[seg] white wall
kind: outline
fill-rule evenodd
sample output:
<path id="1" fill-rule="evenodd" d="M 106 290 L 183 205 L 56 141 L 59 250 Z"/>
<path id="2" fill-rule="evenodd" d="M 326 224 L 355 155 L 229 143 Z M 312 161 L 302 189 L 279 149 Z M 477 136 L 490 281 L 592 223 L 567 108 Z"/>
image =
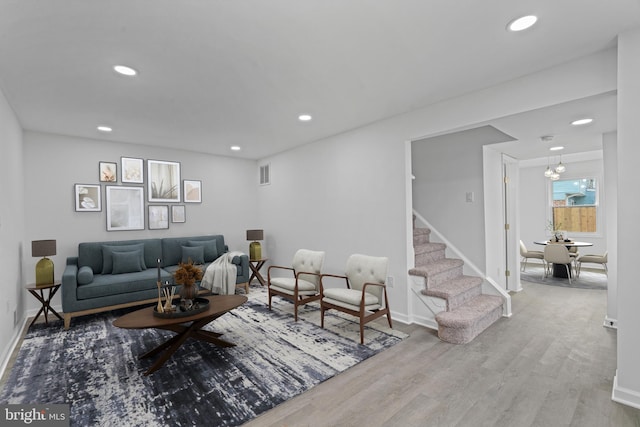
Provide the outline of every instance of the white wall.
<path id="1" fill-rule="evenodd" d="M 475 126 L 493 119 L 610 91 L 616 89 L 615 52 L 610 50 L 462 97 L 453 99 L 304 146 L 300 148 L 264 159 L 261 163 L 271 163 L 273 183 L 258 190 L 262 226 L 267 234 L 266 250 L 273 263 L 289 263 L 295 250 L 301 247 L 326 251 L 325 271 L 341 272 L 348 255 L 355 252 L 390 256 L 390 273 L 395 279 L 395 286 L 390 291 L 391 308 L 398 318 L 409 318 L 407 266 L 413 263 L 407 252 L 405 236 L 410 223 L 406 211 L 412 207 L 406 195 L 407 169 L 405 158 L 405 142 Z M 483 247 L 481 228 L 467 244 L 471 247 Z M 477 178 L 481 193 L 482 173 Z"/>
<path id="2" fill-rule="evenodd" d="M 17 330 L 14 320 L 14 310 L 18 321 L 22 319 L 23 308 L 26 291 L 23 287 L 22 267 L 22 252 L 24 225 L 24 210 L 22 132 L 20 124 L 2 92 L 0 90 L 0 201 L 0 267 L 2 278 L 0 285 L 0 341 L 3 345 L 0 355 L 0 363 L 5 360 L 7 353 L 11 349 L 9 345 Z"/>
<path id="3" fill-rule="evenodd" d="M 259 213 L 254 206 L 258 186 L 256 162 L 188 152 L 178 149 L 172 150 L 139 145 L 117 143 L 32 132 L 26 132 L 24 138 L 25 169 L 23 174 L 25 181 L 25 212 L 26 230 L 24 234 L 25 248 L 32 240 L 57 239 L 57 255 L 53 257 L 56 280 L 62 276 L 67 256 L 77 256 L 77 246 L 80 242 L 213 234 L 223 234 L 230 249 L 248 252 L 245 230 L 256 227 Z M 105 184 L 102 184 L 103 212 L 74 212 L 74 184 L 98 184 L 98 161 L 118 162 L 118 185 L 132 185 L 121 183 L 120 156 L 160 160 L 176 161 L 181 163 L 181 179 L 202 180 L 202 204 L 186 204 L 186 223 L 171 223 L 168 230 L 106 231 Z M 25 282 L 33 282 L 36 259 L 31 257 L 30 249 L 24 252 L 24 272 Z M 29 297 L 28 308 L 37 308 L 37 301 Z M 53 306 L 61 304 L 58 294 L 54 299 Z"/>
<path id="4" fill-rule="evenodd" d="M 300 248 L 326 251 L 323 271 L 343 274 L 348 255 L 355 253 L 390 257 L 389 275 L 397 282 L 405 282 L 406 266 L 404 252 L 406 222 L 394 220 L 405 213 L 404 175 L 405 161 L 403 144 L 389 145 L 377 136 L 366 132 L 357 132 L 347 139 L 337 138 L 318 144 L 311 144 L 264 160 L 271 164 L 271 184 L 259 189 L 261 221 L 265 231 L 264 249 L 272 264 L 289 265 L 296 250 Z M 391 308 L 405 314 L 406 298 L 403 286 L 390 289 L 392 301 Z"/>
<path id="5" fill-rule="evenodd" d="M 638 117 L 640 104 L 640 28 L 620 35 L 618 42 L 619 57 L 618 64 L 618 136 L 617 140 L 618 158 L 618 264 L 618 296 L 617 373 L 613 393 L 613 399 L 640 408 L 640 365 L 637 358 L 640 353 L 640 311 L 638 307 L 640 302 L 640 286 L 638 286 L 637 267 L 638 241 L 640 241 L 640 227 L 637 220 L 640 209 L 640 200 L 637 196 L 638 178 L 638 159 L 640 159 L 640 121 Z"/>
<path id="6" fill-rule="evenodd" d="M 483 269 L 485 265 L 484 235 L 484 224 L 483 151 L 484 140 L 470 131 L 471 137 L 465 137 L 459 134 L 447 135 L 416 141 L 412 143 L 412 172 L 415 177 L 413 181 L 413 208 L 457 248 L 465 253 L 466 257 L 478 267 Z M 466 202 L 466 193 L 473 193 L 473 202 Z"/>

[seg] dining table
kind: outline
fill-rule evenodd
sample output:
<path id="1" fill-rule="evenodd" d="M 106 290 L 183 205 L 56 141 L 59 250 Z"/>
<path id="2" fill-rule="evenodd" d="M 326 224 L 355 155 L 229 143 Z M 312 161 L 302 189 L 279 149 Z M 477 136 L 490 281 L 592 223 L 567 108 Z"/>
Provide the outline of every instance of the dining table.
<path id="1" fill-rule="evenodd" d="M 562 244 L 569 249 L 573 247 L 576 248 L 593 246 L 593 243 L 587 242 L 568 240 L 556 242 L 557 241 L 542 240 L 544 241 L 534 241 L 534 244 L 539 245 L 545 246 L 549 244 Z M 553 277 L 567 278 L 567 269 L 564 264 L 553 264 Z M 570 264 L 568 270 L 571 275 L 571 266 Z"/>

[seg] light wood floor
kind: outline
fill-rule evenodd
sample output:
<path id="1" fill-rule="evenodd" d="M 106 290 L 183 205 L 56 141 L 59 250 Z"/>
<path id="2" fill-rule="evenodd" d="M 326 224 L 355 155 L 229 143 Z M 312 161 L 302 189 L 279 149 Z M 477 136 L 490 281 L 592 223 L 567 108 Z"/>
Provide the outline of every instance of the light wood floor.
<path id="1" fill-rule="evenodd" d="M 439 341 L 435 332 L 421 327 L 402 325 L 396 322 L 394 326 L 411 334 L 408 339 L 269 411 L 244 425 L 250 427 L 281 426 L 507 426 L 550 426 L 611 427 L 640 426 L 640 411 L 611 401 L 612 384 L 616 366 L 616 331 L 602 326 L 606 312 L 606 291 L 562 288 L 523 282 L 524 291 L 512 295 L 513 318 L 503 318 L 468 345 L 453 345 Z"/>
<path id="2" fill-rule="evenodd" d="M 513 318 L 503 318 L 469 344 L 459 346 L 440 342 L 435 332 L 415 325 L 408 326 L 395 322 L 394 327 L 411 334 L 408 339 L 269 411 L 248 423 L 244 427 L 286 426 L 291 427 L 314 426 L 402 426 L 507 426 L 512 427 L 535 426 L 617 427 L 640 426 L 640 411 L 611 401 L 612 383 L 616 366 L 616 331 L 602 327 L 606 310 L 606 291 L 562 288 L 523 282 L 524 291 L 512 295 Z M 12 359 L 7 370 L 14 364 Z"/>

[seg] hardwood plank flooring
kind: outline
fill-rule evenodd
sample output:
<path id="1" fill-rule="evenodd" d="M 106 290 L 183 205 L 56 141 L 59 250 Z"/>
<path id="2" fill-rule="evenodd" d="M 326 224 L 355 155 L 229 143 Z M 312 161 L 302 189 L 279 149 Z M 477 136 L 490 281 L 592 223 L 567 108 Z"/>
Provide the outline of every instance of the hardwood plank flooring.
<path id="1" fill-rule="evenodd" d="M 406 340 L 248 422 L 245 427 L 364 426 L 404 427 L 417 426 L 507 426 L 511 427 L 532 426 L 621 427 L 640 426 L 640 411 L 611 401 L 612 383 L 616 366 L 616 331 L 602 326 L 606 312 L 606 291 L 565 288 L 523 282 L 524 291 L 512 295 L 513 317 L 503 318 L 467 345 L 454 345 L 439 341 L 436 332 L 416 325 L 404 325 L 396 321 L 394 327 L 411 334 Z M 4 381 L 15 359 L 16 350 L 0 384 Z"/>
<path id="2" fill-rule="evenodd" d="M 404 325 L 394 321 L 395 327 L 410 334 L 408 339 L 248 422 L 244 427 L 287 426 L 403 426 L 546 426 L 614 427 L 640 426 L 640 411 L 611 401 L 612 384 L 616 366 L 616 331 L 602 326 L 606 312 L 606 291 L 565 288 L 523 282 L 524 291 L 512 295 L 513 318 L 503 318 L 468 345 L 455 345 L 441 342 L 434 331 L 414 325 Z"/>

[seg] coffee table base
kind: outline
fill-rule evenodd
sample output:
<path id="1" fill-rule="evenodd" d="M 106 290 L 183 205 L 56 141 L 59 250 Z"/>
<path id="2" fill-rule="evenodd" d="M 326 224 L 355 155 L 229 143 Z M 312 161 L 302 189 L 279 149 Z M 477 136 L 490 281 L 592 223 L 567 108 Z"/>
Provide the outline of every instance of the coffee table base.
<path id="1" fill-rule="evenodd" d="M 247 301 L 247 297 L 243 295 L 221 295 L 205 297 L 210 303 L 206 311 L 196 313 L 189 316 L 170 318 L 159 317 L 154 315 L 154 307 L 148 307 L 124 315 L 112 322 L 114 326 L 127 329 L 146 329 L 151 328 L 171 331 L 176 333 L 176 335 L 154 348 L 139 356 L 139 360 L 159 355 L 157 360 L 153 364 L 144 374 L 148 375 L 159 369 L 176 351 L 188 338 L 204 341 L 222 347 L 232 347 L 236 345 L 220 338 L 223 334 L 202 329 L 204 326 Z"/>
<path id="2" fill-rule="evenodd" d="M 145 376 L 154 372 L 164 365 L 164 364 L 178 349 L 188 338 L 192 338 L 203 341 L 223 347 L 232 347 L 237 345 L 219 338 L 223 334 L 200 329 L 219 316 L 209 317 L 193 322 L 189 325 L 180 324 L 157 327 L 158 329 L 168 330 L 179 333 L 155 348 L 137 357 L 140 359 L 148 358 L 156 355 L 165 350 L 152 366 L 145 372 Z"/>

